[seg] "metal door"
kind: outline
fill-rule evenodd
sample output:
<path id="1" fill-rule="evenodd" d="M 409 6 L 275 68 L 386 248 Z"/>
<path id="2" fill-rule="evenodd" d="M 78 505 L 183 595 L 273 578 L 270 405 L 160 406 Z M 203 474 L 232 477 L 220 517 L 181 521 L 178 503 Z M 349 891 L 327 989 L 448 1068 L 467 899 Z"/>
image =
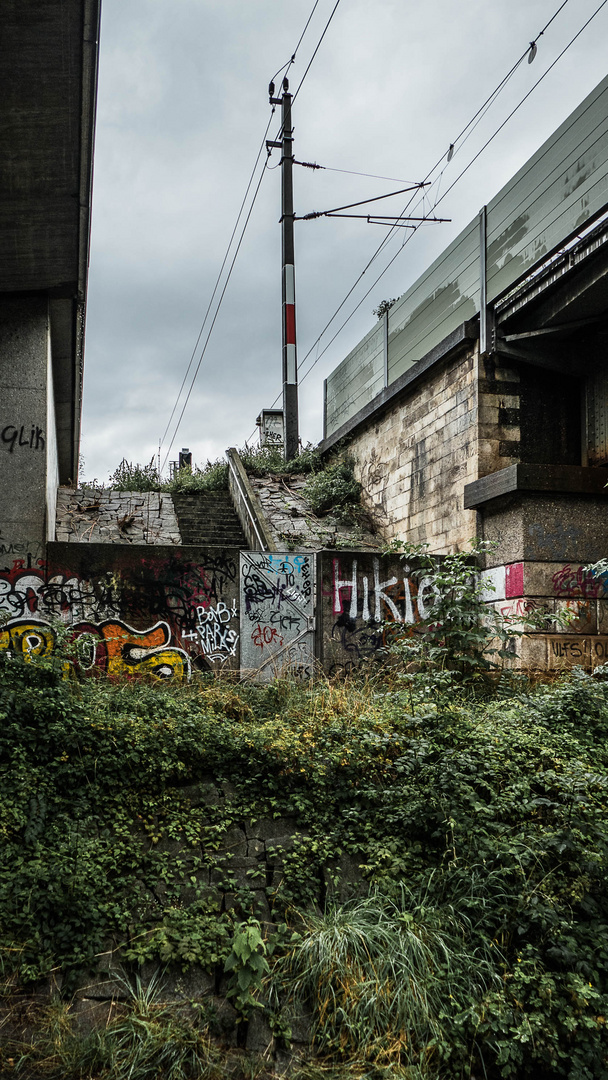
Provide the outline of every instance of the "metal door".
<path id="1" fill-rule="evenodd" d="M 304 679 L 312 678 L 314 666 L 315 557 L 313 553 L 277 552 L 240 552 L 240 589 L 241 677 L 257 682 L 268 682 L 277 677 L 289 675 Z"/>

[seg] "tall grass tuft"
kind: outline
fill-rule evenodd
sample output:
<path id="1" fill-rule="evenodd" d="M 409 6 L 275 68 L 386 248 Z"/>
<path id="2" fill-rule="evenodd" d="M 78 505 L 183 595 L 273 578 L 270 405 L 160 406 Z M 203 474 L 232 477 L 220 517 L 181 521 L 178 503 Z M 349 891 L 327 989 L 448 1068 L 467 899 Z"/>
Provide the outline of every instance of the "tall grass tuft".
<path id="1" fill-rule="evenodd" d="M 131 999 L 122 1016 L 110 1023 L 104 1028 L 98 1027 L 86 1035 L 75 1030 L 66 1005 L 59 1004 L 49 1007 L 46 1025 L 41 1025 L 38 1038 L 15 1059 L 10 1059 L 13 1075 L 30 1080 L 88 1080 L 212 1080 L 224 1080 L 226 1074 L 222 1066 L 223 1053 L 211 1042 L 206 1030 L 195 1025 L 172 1005 L 162 1002 L 159 983 L 153 979 L 145 988 L 138 979 L 133 990 L 121 976 L 115 976 L 131 993 Z"/>
<path id="2" fill-rule="evenodd" d="M 451 910 L 426 907 L 403 886 L 396 901 L 376 893 L 364 898 L 328 908 L 323 915 L 303 914 L 301 937 L 276 961 L 270 977 L 272 1005 L 294 1015 L 307 1011 L 312 1017 L 312 1039 L 317 1051 L 333 1059 L 347 1059 L 356 1072 L 366 1062 L 388 1070 L 393 1075 L 436 1076 L 441 1060 L 450 1056 L 450 1028 L 463 1023 L 473 1000 L 479 1001 L 498 978 L 493 962 L 466 945 L 468 924 Z"/>

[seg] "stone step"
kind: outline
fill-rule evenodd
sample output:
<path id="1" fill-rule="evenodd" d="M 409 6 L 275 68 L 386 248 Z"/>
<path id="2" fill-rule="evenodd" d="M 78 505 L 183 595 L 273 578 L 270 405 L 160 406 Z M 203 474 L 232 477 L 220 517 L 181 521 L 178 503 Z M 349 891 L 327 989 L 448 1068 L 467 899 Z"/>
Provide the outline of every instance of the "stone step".
<path id="1" fill-rule="evenodd" d="M 245 550 L 248 546 L 240 522 L 229 495 L 222 493 L 195 493 L 173 495 L 173 502 L 183 543 L 211 546 L 238 547 Z"/>

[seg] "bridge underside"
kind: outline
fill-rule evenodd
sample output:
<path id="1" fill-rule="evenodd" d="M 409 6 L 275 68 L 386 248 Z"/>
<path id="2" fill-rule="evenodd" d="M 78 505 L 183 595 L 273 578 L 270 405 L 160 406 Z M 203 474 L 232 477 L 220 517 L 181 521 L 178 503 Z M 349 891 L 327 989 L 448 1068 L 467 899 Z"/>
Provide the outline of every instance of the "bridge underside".
<path id="1" fill-rule="evenodd" d="M 3 104 L 0 120 L 0 411 L 0 550 L 7 555 L 43 557 L 45 539 L 52 534 L 57 483 L 74 481 L 77 477 L 82 385 L 82 358 L 87 278 L 100 0 L 31 0 L 26 4 L 4 4 L 0 45 L 0 92 Z"/>

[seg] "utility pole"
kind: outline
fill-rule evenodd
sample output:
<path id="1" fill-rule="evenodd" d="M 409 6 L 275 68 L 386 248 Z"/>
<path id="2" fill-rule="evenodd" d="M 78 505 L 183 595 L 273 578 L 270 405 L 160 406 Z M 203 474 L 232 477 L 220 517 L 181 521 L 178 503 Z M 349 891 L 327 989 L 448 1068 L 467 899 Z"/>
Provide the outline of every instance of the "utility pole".
<path id="1" fill-rule="evenodd" d="M 282 142 L 267 142 L 268 147 L 280 147 L 282 152 L 281 163 L 281 213 L 282 235 L 282 361 L 284 428 L 284 446 L 285 460 L 290 461 L 298 455 L 299 444 L 297 366 L 295 298 L 295 267 L 293 189 L 293 134 L 291 116 L 292 96 L 289 92 L 289 81 L 284 77 L 282 98 L 274 98 L 274 84 L 269 84 L 270 102 L 282 106 Z"/>

